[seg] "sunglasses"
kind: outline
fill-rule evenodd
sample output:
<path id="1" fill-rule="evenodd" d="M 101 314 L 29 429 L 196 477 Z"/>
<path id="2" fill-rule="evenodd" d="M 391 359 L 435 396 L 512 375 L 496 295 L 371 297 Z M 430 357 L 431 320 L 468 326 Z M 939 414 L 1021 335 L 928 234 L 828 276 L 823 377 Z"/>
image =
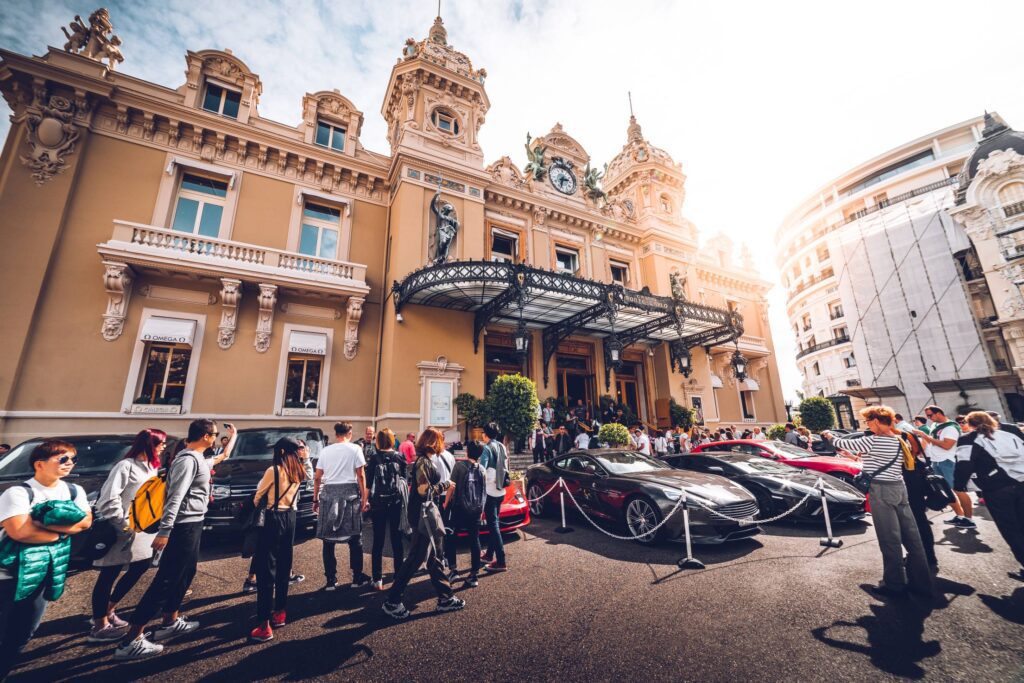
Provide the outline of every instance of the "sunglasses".
<path id="1" fill-rule="evenodd" d="M 208 436 L 217 437 L 219 434 L 219 432 L 214 432 L 210 433 L 207 433 Z"/>
<path id="2" fill-rule="evenodd" d="M 69 462 L 73 465 L 77 463 L 77 457 L 69 455 L 61 455 L 58 461 L 60 465 L 64 465 Z"/>

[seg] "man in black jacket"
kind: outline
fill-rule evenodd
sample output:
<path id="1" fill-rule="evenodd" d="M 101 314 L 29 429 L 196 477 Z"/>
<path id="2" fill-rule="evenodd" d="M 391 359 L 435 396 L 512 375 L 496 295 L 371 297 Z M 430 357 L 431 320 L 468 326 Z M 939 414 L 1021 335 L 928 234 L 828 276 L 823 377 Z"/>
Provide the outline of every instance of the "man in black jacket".
<path id="1" fill-rule="evenodd" d="M 569 452 L 573 447 L 573 439 L 568 432 L 564 424 L 559 427 L 559 428 L 554 441 L 554 449 L 556 454 L 560 455 Z"/>

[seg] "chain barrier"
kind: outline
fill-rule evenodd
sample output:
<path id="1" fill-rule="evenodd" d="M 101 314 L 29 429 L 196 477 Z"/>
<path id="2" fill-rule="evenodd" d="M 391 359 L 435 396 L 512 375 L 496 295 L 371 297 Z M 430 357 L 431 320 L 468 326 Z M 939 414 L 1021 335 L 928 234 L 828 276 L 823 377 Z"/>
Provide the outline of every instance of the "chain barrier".
<path id="1" fill-rule="evenodd" d="M 782 519 L 791 514 L 808 500 L 813 495 L 820 495 L 825 482 L 819 477 L 815 484 L 801 500 L 784 512 L 773 517 L 764 519 L 750 518 L 741 519 L 728 516 L 710 507 L 698 500 L 693 500 L 694 503 L 703 508 L 713 515 L 731 521 L 743 524 L 765 524 L 774 522 Z"/>
<path id="2" fill-rule="evenodd" d="M 585 519 L 594 527 L 609 537 L 619 540 L 636 540 L 641 537 L 631 533 L 630 535 L 626 536 L 617 535 L 607 531 L 599 525 L 585 513 L 570 491 L 566 488 L 566 492 L 573 503 Z M 673 515 L 684 503 L 686 496 L 684 491 L 674 507 L 665 518 L 643 536 L 647 536 L 655 534 L 662 526 L 666 524 Z"/>
<path id="3" fill-rule="evenodd" d="M 536 498 L 532 499 L 526 498 L 526 503 L 533 503 L 538 502 L 544 498 L 560 485 L 564 485 L 562 477 L 559 477 L 553 485 L 546 491 Z"/>

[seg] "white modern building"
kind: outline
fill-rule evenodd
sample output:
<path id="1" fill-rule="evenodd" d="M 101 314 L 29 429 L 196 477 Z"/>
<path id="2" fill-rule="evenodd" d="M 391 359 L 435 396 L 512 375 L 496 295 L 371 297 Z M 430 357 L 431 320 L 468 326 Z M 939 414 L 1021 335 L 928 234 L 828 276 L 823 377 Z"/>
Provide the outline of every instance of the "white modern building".
<path id="1" fill-rule="evenodd" d="M 777 232 L 778 262 L 788 296 L 787 313 L 798 343 L 797 363 L 803 377 L 803 393 L 832 398 L 842 426 L 854 426 L 857 409 L 866 403 L 885 403 L 911 417 L 930 403 L 938 403 L 952 413 L 972 405 L 1005 409 L 1004 386 L 1017 385 L 1017 378 L 1008 371 L 1001 345 L 987 345 L 984 327 L 990 317 L 991 301 L 983 282 L 972 275 L 971 264 L 977 264 L 968 238 L 946 212 L 952 205 L 957 176 L 980 138 L 985 121 L 980 116 L 926 135 L 869 160 L 823 186 L 788 216 Z"/>

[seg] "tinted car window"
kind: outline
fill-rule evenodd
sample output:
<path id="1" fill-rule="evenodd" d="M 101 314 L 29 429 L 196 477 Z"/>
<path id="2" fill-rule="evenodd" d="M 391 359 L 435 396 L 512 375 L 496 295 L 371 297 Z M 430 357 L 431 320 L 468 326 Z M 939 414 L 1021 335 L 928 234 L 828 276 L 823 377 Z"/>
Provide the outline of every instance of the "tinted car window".
<path id="1" fill-rule="evenodd" d="M 813 457 L 815 454 L 804 449 L 785 443 L 779 442 L 772 445 L 778 450 L 784 453 L 789 458 L 802 458 Z"/>
<path id="2" fill-rule="evenodd" d="M 79 474 L 108 471 L 114 463 L 123 458 L 132 444 L 131 438 L 115 437 L 84 437 L 86 438 L 64 439 L 76 447 L 77 455 L 77 463 L 72 473 Z M 13 476 L 32 476 L 33 471 L 29 464 L 29 458 L 32 451 L 43 440 L 34 440 L 20 445 L 0 461 L 0 476 L 6 477 Z"/>
<path id="3" fill-rule="evenodd" d="M 611 474 L 621 474 L 659 470 L 671 469 L 669 465 L 652 459 L 638 453 L 626 452 L 596 453 L 594 457 Z"/>
<path id="4" fill-rule="evenodd" d="M 309 448 L 311 459 L 317 459 L 323 446 L 319 432 L 308 430 L 297 430 L 296 429 L 262 429 L 251 432 L 240 432 L 234 449 L 231 456 L 231 460 L 270 460 L 273 456 L 273 446 L 280 438 L 289 437 L 295 439 L 303 439 Z"/>
<path id="5" fill-rule="evenodd" d="M 745 473 L 761 473 L 792 474 L 799 469 L 761 457 L 751 457 L 749 458 L 735 458 L 728 461 L 730 465 L 735 467 Z"/>

